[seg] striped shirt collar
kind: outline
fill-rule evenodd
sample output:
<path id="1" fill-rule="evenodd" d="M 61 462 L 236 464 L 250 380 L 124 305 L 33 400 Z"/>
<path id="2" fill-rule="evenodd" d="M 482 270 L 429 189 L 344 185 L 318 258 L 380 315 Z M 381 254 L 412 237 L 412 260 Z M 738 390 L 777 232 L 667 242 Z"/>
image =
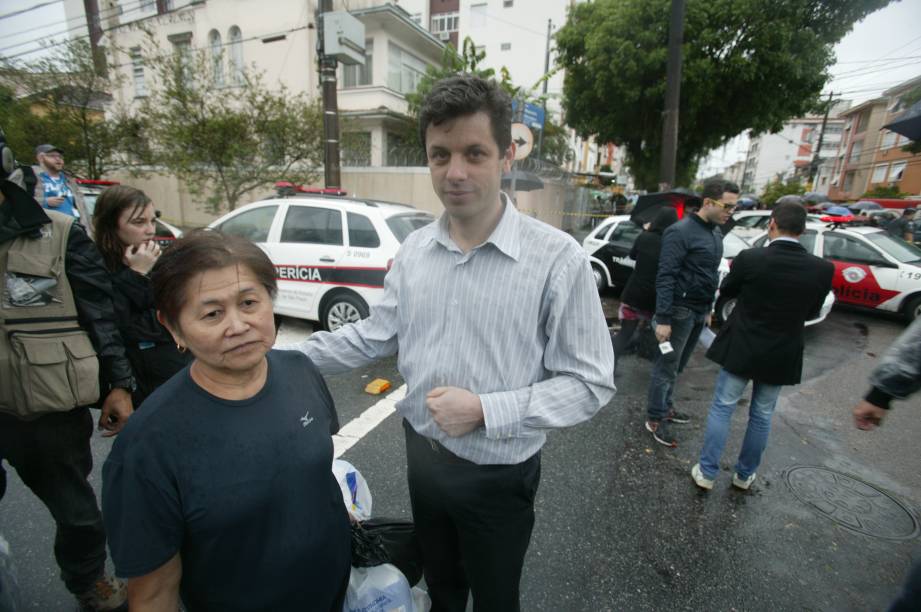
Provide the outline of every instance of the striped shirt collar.
<path id="1" fill-rule="evenodd" d="M 484 244 L 491 243 L 501 252 L 515 261 L 519 260 L 521 248 L 519 227 L 520 225 L 519 212 L 509 198 L 504 192 L 500 192 L 503 202 L 504 210 L 498 225 L 484 243 L 474 248 L 478 249 Z M 429 225 L 431 229 L 423 240 L 423 244 L 428 244 L 434 240 L 450 251 L 461 252 L 459 248 L 450 236 L 448 229 L 449 218 L 448 214 L 443 214 L 436 223 Z"/>

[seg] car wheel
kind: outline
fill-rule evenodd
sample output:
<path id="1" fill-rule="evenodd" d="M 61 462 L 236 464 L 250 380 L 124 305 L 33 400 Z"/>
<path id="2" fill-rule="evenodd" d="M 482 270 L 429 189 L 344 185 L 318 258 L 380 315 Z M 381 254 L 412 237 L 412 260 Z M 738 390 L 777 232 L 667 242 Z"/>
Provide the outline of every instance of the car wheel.
<path id="1" fill-rule="evenodd" d="M 914 296 L 908 303 L 905 310 L 905 313 L 911 323 L 920 317 L 921 317 L 921 296 Z"/>
<path id="2" fill-rule="evenodd" d="M 603 291 L 607 285 L 607 280 L 605 275 L 603 271 L 596 265 L 592 265 L 592 271 L 597 290 L 598 289 L 599 292 Z"/>
<path id="3" fill-rule="evenodd" d="M 722 324 L 726 322 L 737 304 L 737 298 L 731 298 L 733 299 L 720 300 L 717 305 L 716 310 L 716 316 L 719 323 Z"/>
<path id="4" fill-rule="evenodd" d="M 367 317 L 369 313 L 368 307 L 360 297 L 350 294 L 340 294 L 330 298 L 326 305 L 322 317 L 322 323 L 325 330 L 334 331 L 344 325 L 356 322 Z"/>

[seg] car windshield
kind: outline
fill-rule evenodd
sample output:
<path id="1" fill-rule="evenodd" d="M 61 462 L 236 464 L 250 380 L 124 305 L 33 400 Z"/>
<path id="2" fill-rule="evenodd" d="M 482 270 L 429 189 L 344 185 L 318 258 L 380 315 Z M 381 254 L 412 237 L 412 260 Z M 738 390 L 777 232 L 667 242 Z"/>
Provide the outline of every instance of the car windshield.
<path id="1" fill-rule="evenodd" d="M 83 198 L 88 214 L 92 217 L 94 213 L 97 198 L 99 194 L 97 193 L 89 193 L 83 192 Z"/>
<path id="2" fill-rule="evenodd" d="M 742 238 L 732 233 L 728 233 L 723 240 L 723 256 L 728 259 L 731 259 L 735 257 L 743 250 L 749 248 L 749 244 Z"/>
<path id="3" fill-rule="evenodd" d="M 921 263 L 921 249 L 916 246 L 905 241 L 900 238 L 894 237 L 885 232 L 880 231 L 865 234 L 864 237 L 883 251 L 901 263 Z"/>
<path id="4" fill-rule="evenodd" d="M 391 216 L 386 220 L 387 224 L 399 242 L 403 243 L 406 237 L 412 232 L 432 222 L 435 218 L 429 214 L 421 213 L 410 213 Z"/>

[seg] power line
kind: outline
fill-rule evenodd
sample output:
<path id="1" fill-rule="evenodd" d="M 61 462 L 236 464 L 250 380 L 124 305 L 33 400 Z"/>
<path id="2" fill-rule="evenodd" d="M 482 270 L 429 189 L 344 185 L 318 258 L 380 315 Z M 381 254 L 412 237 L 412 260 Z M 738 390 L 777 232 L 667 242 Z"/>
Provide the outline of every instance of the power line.
<path id="1" fill-rule="evenodd" d="M 50 5 L 57 4 L 62 0 L 52 0 L 46 2 L 40 3 L 27 8 L 11 12 L 6 14 L 0 15 L 0 20 L 6 19 L 12 17 L 30 12 Z"/>
<path id="2" fill-rule="evenodd" d="M 900 60 L 898 65 L 894 65 L 882 67 L 873 66 L 860 68 L 834 76 L 832 81 L 847 80 L 853 79 L 872 74 L 876 74 L 884 72 L 888 72 L 909 66 L 917 65 L 916 60 L 911 59 L 907 60 Z"/>
<path id="3" fill-rule="evenodd" d="M 34 39 L 13 44 L 6 47 L 0 48 L 0 53 L 7 50 L 42 41 L 52 39 L 59 36 L 68 35 L 73 32 L 84 28 L 85 24 L 79 24 L 62 31 L 54 34 L 44 35 Z M 11 56 L 7 56 L 6 59 L 13 59 L 65 44 L 68 41 L 66 39 L 45 46 L 17 53 Z M 135 7 L 122 11 L 119 16 L 141 11 L 146 8 L 142 0 L 138 0 Z M 74 41 L 89 38 L 89 33 L 78 36 L 68 38 Z M 106 32 L 115 28 L 101 30 L 101 32 Z M 120 23 L 117 27 L 124 25 Z M 101 15 L 99 19 L 104 19 Z"/>
<path id="4" fill-rule="evenodd" d="M 67 25 L 68 29 L 68 32 L 80 29 L 86 25 L 86 15 L 83 13 L 64 20 L 46 23 L 17 32 L 7 37 L 14 38 L 33 31 L 42 30 L 61 25 Z M 107 19 L 114 14 L 118 14 L 120 10 L 124 11 L 132 3 L 119 3 L 111 6 L 110 8 L 99 11 L 98 19 L 103 20 Z M 31 39 L 22 44 L 39 42 L 45 39 L 44 35 Z M 81 22 L 73 26 L 68 25 L 70 22 Z M 134 3 L 139 4 L 145 0 L 138 0 Z"/>
<path id="5" fill-rule="evenodd" d="M 864 60 L 842 61 L 836 62 L 836 65 L 841 64 L 856 64 L 871 63 L 890 62 L 914 59 L 921 59 L 921 54 L 916 56 L 905 56 L 901 57 L 880 59 L 870 60 Z"/>

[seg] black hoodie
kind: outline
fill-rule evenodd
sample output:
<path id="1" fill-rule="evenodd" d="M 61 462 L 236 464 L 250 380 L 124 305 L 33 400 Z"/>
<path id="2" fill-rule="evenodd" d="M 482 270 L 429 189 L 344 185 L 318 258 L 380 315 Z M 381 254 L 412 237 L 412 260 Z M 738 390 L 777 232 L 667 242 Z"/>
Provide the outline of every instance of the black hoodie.
<path id="1" fill-rule="evenodd" d="M 621 295 L 622 302 L 636 309 L 651 312 L 655 311 L 656 297 L 655 284 L 662 242 L 662 234 L 666 228 L 678 221 L 676 210 L 670 207 L 665 207 L 660 210 L 650 225 L 649 229 L 640 234 L 634 244 L 629 256 L 636 261 L 636 266 L 627 283 Z"/>

